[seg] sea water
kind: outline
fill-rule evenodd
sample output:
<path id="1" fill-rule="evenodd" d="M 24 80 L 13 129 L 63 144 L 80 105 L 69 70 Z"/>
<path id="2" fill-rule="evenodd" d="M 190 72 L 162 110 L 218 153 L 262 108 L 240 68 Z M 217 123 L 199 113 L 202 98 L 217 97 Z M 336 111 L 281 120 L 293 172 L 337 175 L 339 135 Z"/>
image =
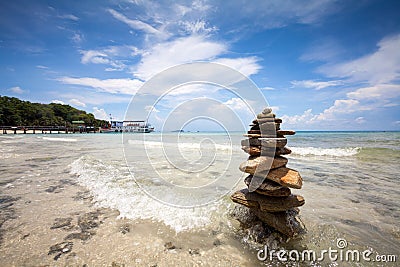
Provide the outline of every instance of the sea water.
<path id="1" fill-rule="evenodd" d="M 212 230 L 217 226 L 227 232 L 237 234 L 236 238 L 246 245 L 248 238 L 237 232 L 237 226 L 229 214 L 236 207 L 228 197 L 235 190 L 246 187 L 243 181 L 245 176 L 237 167 L 248 157 L 240 148 L 241 133 L 201 133 L 165 133 L 135 134 L 94 134 L 0 135 L 0 186 L 3 195 L 13 188 L 19 187 L 18 194 L 25 195 L 35 193 L 28 185 L 37 177 L 45 177 L 46 181 L 72 179 L 82 186 L 88 189 L 96 206 L 117 210 L 119 217 L 134 221 L 143 220 L 161 223 L 178 234 Z M 349 248 L 363 250 L 368 249 L 380 254 L 392 254 L 400 256 L 400 183 L 400 132 L 299 132 L 293 136 L 288 136 L 288 146 L 291 150 L 288 166 L 300 172 L 304 182 L 303 189 L 291 191 L 304 196 L 306 203 L 300 210 L 301 217 L 307 228 L 307 234 L 296 240 L 289 241 L 284 247 L 290 248 L 327 249 L 336 246 L 336 239 L 346 239 Z M 250 252 L 254 247 L 249 243 L 247 248 Z"/>

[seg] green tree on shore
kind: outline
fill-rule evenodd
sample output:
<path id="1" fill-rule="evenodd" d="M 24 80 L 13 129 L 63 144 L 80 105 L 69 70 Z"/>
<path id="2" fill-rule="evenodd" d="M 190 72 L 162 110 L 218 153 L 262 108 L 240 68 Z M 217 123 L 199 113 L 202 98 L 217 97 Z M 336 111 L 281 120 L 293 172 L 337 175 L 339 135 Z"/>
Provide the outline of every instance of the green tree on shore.
<path id="1" fill-rule="evenodd" d="M 71 126 L 72 121 L 84 121 L 87 126 L 91 126 L 100 127 L 108 124 L 107 121 L 95 119 L 94 115 L 67 105 L 53 103 L 49 104 L 33 103 L 27 101 L 23 101 L 14 97 L 0 96 L 0 125 L 5 126 Z"/>

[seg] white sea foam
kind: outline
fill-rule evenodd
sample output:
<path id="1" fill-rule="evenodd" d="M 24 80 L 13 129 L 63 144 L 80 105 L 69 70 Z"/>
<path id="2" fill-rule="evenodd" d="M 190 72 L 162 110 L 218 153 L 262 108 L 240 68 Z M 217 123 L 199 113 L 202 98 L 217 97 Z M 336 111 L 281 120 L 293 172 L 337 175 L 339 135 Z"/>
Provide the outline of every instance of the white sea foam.
<path id="1" fill-rule="evenodd" d="M 52 137 L 38 137 L 44 140 L 52 141 L 65 142 L 77 142 L 77 139 L 71 138 L 62 138 L 54 137 L 56 138 Z"/>
<path id="2" fill-rule="evenodd" d="M 79 183 L 88 188 L 91 192 L 97 205 L 104 207 L 120 210 L 120 217 L 134 219 L 149 219 L 162 222 L 179 232 L 189 230 L 195 228 L 201 228 L 211 223 L 214 212 L 218 207 L 218 205 L 212 206 L 193 208 L 192 209 L 173 207 L 162 203 L 146 195 L 136 184 L 133 177 L 129 174 L 115 166 L 109 165 L 99 160 L 85 156 L 74 161 L 71 165 L 71 173 L 76 175 Z M 163 189 L 155 185 L 153 190 L 161 190 Z"/>
<path id="3" fill-rule="evenodd" d="M 361 149 L 359 147 L 337 148 L 330 148 L 310 147 L 290 147 L 291 150 L 293 155 L 308 156 L 327 156 L 340 157 L 353 156 L 359 153 Z"/>
<path id="4" fill-rule="evenodd" d="M 214 144 L 209 143 L 204 145 L 204 142 L 202 145 L 201 141 L 197 143 L 174 143 L 164 142 L 154 141 L 132 140 L 128 140 L 128 143 L 132 145 L 143 145 L 146 147 L 160 148 L 165 147 L 163 148 L 170 147 L 176 147 L 179 149 L 191 149 L 195 150 L 206 149 L 214 149 L 229 152 L 233 150 L 239 150 L 240 148 L 239 146 L 224 144 Z"/>

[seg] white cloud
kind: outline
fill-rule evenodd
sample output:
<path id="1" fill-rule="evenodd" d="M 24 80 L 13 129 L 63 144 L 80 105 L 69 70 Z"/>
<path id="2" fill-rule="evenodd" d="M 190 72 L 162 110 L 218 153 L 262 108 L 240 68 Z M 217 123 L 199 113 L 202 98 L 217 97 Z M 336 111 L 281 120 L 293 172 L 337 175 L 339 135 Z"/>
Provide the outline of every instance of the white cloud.
<path id="1" fill-rule="evenodd" d="M 343 82 L 339 80 L 329 81 L 323 81 L 307 80 L 295 81 L 297 80 L 293 81 L 290 81 L 294 88 L 295 87 L 312 88 L 312 89 L 319 90 L 324 88 L 338 86 L 343 84 Z"/>
<path id="2" fill-rule="evenodd" d="M 238 71 L 247 77 L 257 73 L 261 68 L 261 67 L 258 63 L 258 58 L 254 57 L 247 57 L 243 58 L 221 58 L 214 60 L 214 62 L 222 64 L 232 68 Z"/>
<path id="3" fill-rule="evenodd" d="M 382 84 L 373 86 L 369 87 L 366 87 L 358 89 L 355 91 L 347 93 L 347 97 L 360 100 L 373 99 L 377 101 L 382 100 L 389 99 L 393 99 L 399 97 L 400 97 L 400 85 L 392 84 Z"/>
<path id="4" fill-rule="evenodd" d="M 302 113 L 304 114 L 291 116 L 285 115 L 282 116 L 282 119 L 285 124 L 291 125 L 295 125 L 308 124 L 310 123 L 314 120 L 315 116 L 312 112 L 312 109 L 307 109 L 307 110 Z"/>
<path id="5" fill-rule="evenodd" d="M 365 123 L 366 121 L 364 117 L 357 117 L 355 120 L 356 123 L 361 124 Z"/>
<path id="6" fill-rule="evenodd" d="M 92 112 L 96 119 L 105 120 L 109 121 L 109 116 L 105 110 L 103 108 L 93 107 L 93 112 Z"/>
<path id="7" fill-rule="evenodd" d="M 21 88 L 22 87 L 16 86 L 14 87 L 12 87 L 7 90 L 11 91 L 13 93 L 18 94 L 22 94 L 26 92 L 26 91 Z"/>
<path id="8" fill-rule="evenodd" d="M 73 98 L 74 99 L 70 99 L 69 102 L 69 103 L 75 106 L 82 107 L 86 107 L 86 104 L 83 102 L 77 99 Z"/>
<path id="9" fill-rule="evenodd" d="M 248 111 L 249 109 L 249 108 L 245 102 L 242 99 L 238 98 L 232 98 L 223 103 L 225 105 L 226 105 L 232 109 L 236 111 Z"/>
<path id="10" fill-rule="evenodd" d="M 82 86 L 94 88 L 100 91 L 105 92 L 111 93 L 128 94 L 135 94 L 138 89 L 142 86 L 143 82 L 135 79 L 108 79 L 102 80 L 95 78 L 84 77 L 80 78 L 66 77 L 62 77 L 57 79 L 59 81 L 65 84 L 69 84 Z"/>
<path id="11" fill-rule="evenodd" d="M 317 70 L 329 77 L 337 77 L 346 78 L 350 81 L 355 82 L 367 82 L 373 85 L 378 84 L 394 82 L 400 78 L 400 53 L 398 53 L 400 45 L 400 35 L 397 35 L 385 38 L 378 43 L 378 50 L 372 53 L 356 59 L 342 63 L 322 66 Z"/>
<path id="12" fill-rule="evenodd" d="M 295 125 L 300 128 L 305 125 L 309 125 L 313 124 L 318 126 L 322 122 L 328 122 L 337 121 L 342 115 L 349 114 L 357 112 L 361 110 L 368 110 L 369 107 L 361 107 L 359 101 L 351 99 L 338 99 L 340 100 L 335 100 L 334 104 L 330 107 L 324 110 L 318 114 L 313 114 L 312 109 L 308 109 L 303 112 L 303 114 L 299 115 L 290 116 L 286 115 L 282 116 L 282 120 L 289 125 Z"/>
<path id="13" fill-rule="evenodd" d="M 368 107 L 363 107 L 361 106 L 359 101 L 358 100 L 350 99 L 338 99 L 340 100 L 335 100 L 334 105 L 326 109 L 321 113 L 317 115 L 312 119 L 316 121 L 332 120 L 336 119 L 338 114 L 345 114 L 352 113 L 358 111 L 371 109 Z"/>
<path id="14" fill-rule="evenodd" d="M 43 65 L 37 65 L 36 68 L 43 69 L 48 69 L 48 67 Z"/>
<path id="15" fill-rule="evenodd" d="M 51 103 L 60 104 L 65 105 L 65 103 L 63 101 L 59 100 L 52 100 Z"/>
<path id="16" fill-rule="evenodd" d="M 169 67 L 184 63 L 202 60 L 210 60 L 223 53 L 228 49 L 224 44 L 206 40 L 206 36 L 190 36 L 176 39 L 170 42 L 160 43 L 152 47 L 152 49 L 143 54 L 141 61 L 138 65 L 132 68 L 134 75 L 143 80 L 146 80 L 155 74 Z"/>
<path id="17" fill-rule="evenodd" d="M 167 38 L 168 34 L 165 33 L 142 21 L 138 20 L 133 20 L 128 18 L 122 14 L 112 9 L 108 9 L 109 13 L 115 18 L 120 21 L 126 24 L 133 29 L 142 31 L 148 34 L 153 34 L 163 38 Z"/>

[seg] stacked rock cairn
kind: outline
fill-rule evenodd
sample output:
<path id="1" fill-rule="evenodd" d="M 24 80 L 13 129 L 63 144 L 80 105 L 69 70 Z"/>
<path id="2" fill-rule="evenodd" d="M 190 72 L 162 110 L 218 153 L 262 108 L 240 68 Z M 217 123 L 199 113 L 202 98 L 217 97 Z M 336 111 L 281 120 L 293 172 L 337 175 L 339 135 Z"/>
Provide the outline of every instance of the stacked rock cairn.
<path id="1" fill-rule="evenodd" d="M 247 161 L 243 162 L 239 167 L 241 171 L 249 174 L 244 181 L 248 188 L 237 191 L 231 197 L 232 201 L 245 206 L 261 220 L 262 222 L 288 237 L 293 237 L 305 231 L 303 224 L 298 217 L 299 211 L 298 207 L 304 205 L 305 202 L 303 197 L 298 195 L 292 194 L 290 188 L 299 189 L 302 187 L 302 179 L 299 173 L 295 170 L 286 167 L 288 159 L 281 155 L 291 154 L 291 150 L 286 147 L 287 141 L 284 135 L 294 135 L 295 131 L 288 131 L 280 130 L 281 119 L 275 118 L 271 108 L 265 108 L 251 124 L 251 128 L 245 136 L 249 139 L 242 140 L 241 144 L 244 151 L 250 155 Z"/>

